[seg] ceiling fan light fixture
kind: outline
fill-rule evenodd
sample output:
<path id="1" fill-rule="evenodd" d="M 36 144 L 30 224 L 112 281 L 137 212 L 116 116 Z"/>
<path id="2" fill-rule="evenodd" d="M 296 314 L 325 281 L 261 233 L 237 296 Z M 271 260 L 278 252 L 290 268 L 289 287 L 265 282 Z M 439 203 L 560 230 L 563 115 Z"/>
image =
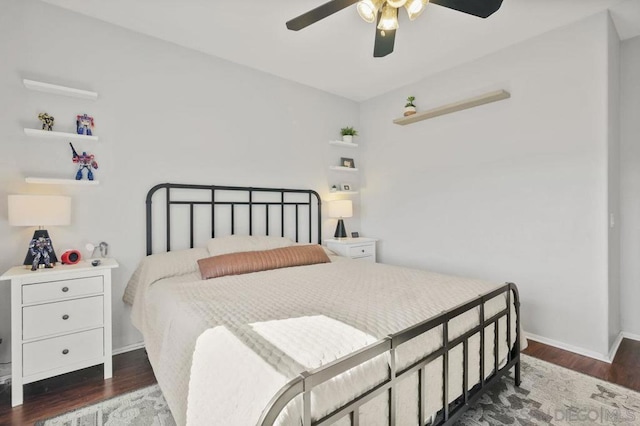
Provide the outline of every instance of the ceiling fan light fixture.
<path id="1" fill-rule="evenodd" d="M 368 23 L 372 23 L 376 21 L 377 14 L 384 0 L 360 0 L 357 5 L 357 10 L 361 18 Z"/>
<path id="2" fill-rule="evenodd" d="M 429 2 L 429 0 L 408 0 L 404 5 L 410 20 L 412 21 L 416 19 L 425 10 L 426 6 Z"/>
<path id="3" fill-rule="evenodd" d="M 392 7 L 397 9 L 403 6 L 407 3 L 407 0 L 387 0 L 387 4 Z"/>
<path id="4" fill-rule="evenodd" d="M 382 9 L 382 15 L 377 27 L 380 30 L 386 31 L 395 30 L 399 28 L 398 19 L 398 9 L 391 6 L 387 2 Z"/>

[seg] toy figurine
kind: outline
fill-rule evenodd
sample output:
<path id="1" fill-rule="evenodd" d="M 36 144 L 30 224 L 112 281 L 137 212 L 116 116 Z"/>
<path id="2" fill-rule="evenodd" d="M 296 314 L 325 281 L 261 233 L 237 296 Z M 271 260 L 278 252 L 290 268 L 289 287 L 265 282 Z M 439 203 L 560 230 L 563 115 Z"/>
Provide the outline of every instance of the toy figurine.
<path id="1" fill-rule="evenodd" d="M 41 235 L 36 238 L 33 238 L 30 243 L 29 248 L 30 253 L 33 257 L 31 269 L 33 271 L 37 270 L 39 265 L 42 263 L 45 265 L 45 268 L 53 268 L 51 262 L 50 253 L 53 253 L 53 248 L 52 243 L 50 238 Z"/>
<path id="2" fill-rule="evenodd" d="M 42 121 L 42 130 L 52 131 L 53 129 L 54 121 L 54 117 L 49 115 L 47 114 L 49 113 L 40 113 L 38 116 L 39 120 Z"/>
<path id="3" fill-rule="evenodd" d="M 76 180 L 81 180 L 83 177 L 83 170 L 86 169 L 87 171 L 87 176 L 88 180 L 93 181 L 94 179 L 92 168 L 98 170 L 98 165 L 94 158 L 94 154 L 88 154 L 84 151 L 81 155 L 77 153 L 71 142 L 70 143 L 73 155 L 73 162 L 79 165 L 79 168 L 75 177 Z"/>
<path id="4" fill-rule="evenodd" d="M 85 135 L 90 136 L 92 135 L 92 130 L 94 126 L 94 119 L 86 114 L 78 115 L 76 121 L 77 129 L 77 133 L 81 135 Z"/>

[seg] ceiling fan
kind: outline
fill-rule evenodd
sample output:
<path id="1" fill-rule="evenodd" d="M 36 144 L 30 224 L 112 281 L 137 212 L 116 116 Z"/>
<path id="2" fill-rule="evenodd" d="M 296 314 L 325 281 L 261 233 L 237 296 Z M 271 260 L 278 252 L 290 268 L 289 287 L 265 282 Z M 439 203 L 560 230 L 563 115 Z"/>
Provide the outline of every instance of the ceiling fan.
<path id="1" fill-rule="evenodd" d="M 300 30 L 337 12 L 356 3 L 358 12 L 365 21 L 371 23 L 377 20 L 376 33 L 374 49 L 374 57 L 383 57 L 393 52 L 395 39 L 395 34 L 398 27 L 398 14 L 400 8 L 405 7 L 410 20 L 414 20 L 422 13 L 430 0 L 332 0 L 287 22 L 287 28 L 294 31 Z M 501 7 L 502 0 L 431 0 L 431 3 L 483 18 L 487 18 Z"/>

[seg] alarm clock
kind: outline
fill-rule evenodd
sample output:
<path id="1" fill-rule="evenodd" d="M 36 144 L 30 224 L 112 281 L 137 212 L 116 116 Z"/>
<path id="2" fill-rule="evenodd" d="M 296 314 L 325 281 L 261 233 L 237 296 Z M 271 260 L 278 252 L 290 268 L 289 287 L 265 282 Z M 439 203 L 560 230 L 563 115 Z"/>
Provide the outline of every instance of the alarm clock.
<path id="1" fill-rule="evenodd" d="M 77 264 L 81 259 L 81 253 L 77 250 L 66 250 L 61 256 L 61 263 L 70 265 Z"/>

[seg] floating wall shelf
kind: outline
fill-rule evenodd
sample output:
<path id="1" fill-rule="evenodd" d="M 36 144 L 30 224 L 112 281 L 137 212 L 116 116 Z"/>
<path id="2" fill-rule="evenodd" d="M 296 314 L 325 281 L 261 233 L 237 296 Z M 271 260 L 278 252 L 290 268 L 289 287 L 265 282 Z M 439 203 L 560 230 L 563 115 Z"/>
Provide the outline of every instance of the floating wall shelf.
<path id="1" fill-rule="evenodd" d="M 329 193 L 333 194 L 350 195 L 355 195 L 359 193 L 358 191 L 345 191 L 337 190 L 339 191 L 334 191 Z"/>
<path id="2" fill-rule="evenodd" d="M 504 90 L 497 90 L 482 95 L 429 110 L 393 120 L 394 123 L 400 125 L 405 125 L 432 118 L 447 114 L 494 102 L 510 98 L 510 93 Z"/>
<path id="3" fill-rule="evenodd" d="M 352 168 L 340 166 L 330 166 L 330 168 L 331 170 L 349 172 L 357 172 L 358 170 L 358 168 Z"/>
<path id="4" fill-rule="evenodd" d="M 332 145 L 344 147 L 353 148 L 357 148 L 358 146 L 359 145 L 355 143 L 351 143 L 342 141 L 336 141 L 338 140 L 334 141 L 330 141 L 329 144 Z"/>
<path id="5" fill-rule="evenodd" d="M 63 185 L 88 186 L 99 185 L 99 181 L 95 180 L 91 181 L 87 180 L 64 179 L 56 178 L 32 177 L 26 177 L 25 179 L 26 183 L 33 184 L 40 184 Z"/>
<path id="6" fill-rule="evenodd" d="M 23 79 L 23 83 L 27 89 L 48 93 L 84 99 L 95 100 L 98 98 L 98 93 L 90 91 L 67 87 L 48 83 L 25 79 Z"/>
<path id="7" fill-rule="evenodd" d="M 24 128 L 24 132 L 27 136 L 46 139 L 66 140 L 73 139 L 71 140 L 91 141 L 96 142 L 100 139 L 96 136 L 89 136 L 72 133 L 42 130 L 38 129 Z"/>

